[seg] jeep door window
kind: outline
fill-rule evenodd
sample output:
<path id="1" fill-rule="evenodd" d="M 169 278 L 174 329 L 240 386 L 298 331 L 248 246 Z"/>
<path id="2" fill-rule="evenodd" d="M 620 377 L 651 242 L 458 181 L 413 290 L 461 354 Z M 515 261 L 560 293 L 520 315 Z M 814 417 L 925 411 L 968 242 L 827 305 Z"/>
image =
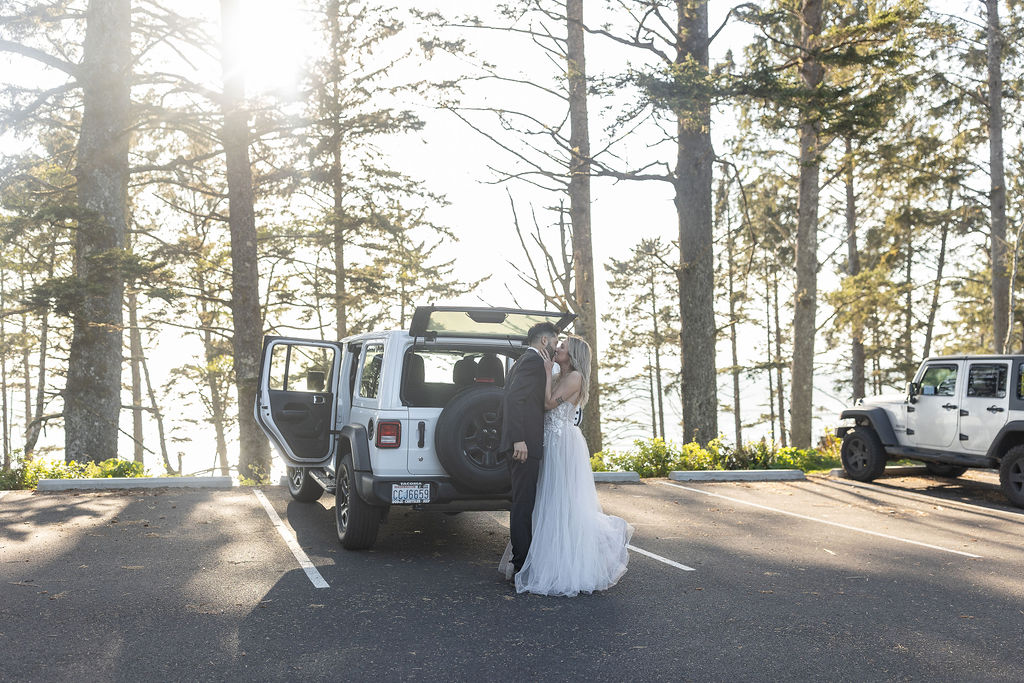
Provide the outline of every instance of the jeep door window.
<path id="1" fill-rule="evenodd" d="M 363 361 L 359 384 L 359 394 L 360 398 L 376 399 L 378 395 L 384 351 L 384 345 L 380 343 L 371 343 L 366 345 L 363 357 Z"/>
<path id="2" fill-rule="evenodd" d="M 966 393 L 967 397 L 990 398 L 1004 398 L 1006 393 L 1007 367 L 1005 363 L 998 364 L 974 364 L 970 366 Z"/>
<path id="3" fill-rule="evenodd" d="M 920 381 L 920 396 L 954 396 L 955 392 L 957 373 L 957 365 L 929 365 Z"/>
<path id="4" fill-rule="evenodd" d="M 268 383 L 271 390 L 318 393 L 326 391 L 326 386 L 332 371 L 334 360 L 334 349 L 329 348 L 283 344 L 279 344 L 273 347 Z"/>

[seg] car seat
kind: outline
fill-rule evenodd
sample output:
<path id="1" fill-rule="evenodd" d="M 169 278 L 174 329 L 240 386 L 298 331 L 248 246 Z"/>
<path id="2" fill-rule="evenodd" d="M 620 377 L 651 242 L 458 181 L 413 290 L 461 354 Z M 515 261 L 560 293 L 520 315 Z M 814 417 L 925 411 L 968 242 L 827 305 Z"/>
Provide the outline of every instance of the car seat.
<path id="1" fill-rule="evenodd" d="M 469 357 L 464 357 L 455 363 L 453 367 L 453 382 L 460 387 L 469 386 L 474 384 L 477 373 L 477 365 L 476 361 Z"/>
<path id="2" fill-rule="evenodd" d="M 492 384 L 498 387 L 504 386 L 504 367 L 501 361 L 496 354 L 489 353 L 482 356 L 478 363 L 475 380 L 477 383 Z"/>

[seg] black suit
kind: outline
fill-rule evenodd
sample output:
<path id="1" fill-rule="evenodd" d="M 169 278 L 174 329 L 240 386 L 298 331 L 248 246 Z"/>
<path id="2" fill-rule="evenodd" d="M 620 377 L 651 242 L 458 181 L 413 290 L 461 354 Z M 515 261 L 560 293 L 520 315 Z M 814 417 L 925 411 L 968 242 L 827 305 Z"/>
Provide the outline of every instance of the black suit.
<path id="1" fill-rule="evenodd" d="M 503 424 L 499 452 L 508 453 L 511 463 L 512 505 L 510 520 L 510 532 L 513 551 L 513 564 L 517 572 L 522 567 L 532 540 L 532 518 L 541 458 L 543 457 L 543 427 L 546 378 L 544 363 L 539 354 L 528 349 L 517 361 L 510 372 L 506 381 L 502 403 Z M 525 441 L 528 453 L 527 461 L 520 463 L 511 460 L 514 444 L 520 441 Z"/>

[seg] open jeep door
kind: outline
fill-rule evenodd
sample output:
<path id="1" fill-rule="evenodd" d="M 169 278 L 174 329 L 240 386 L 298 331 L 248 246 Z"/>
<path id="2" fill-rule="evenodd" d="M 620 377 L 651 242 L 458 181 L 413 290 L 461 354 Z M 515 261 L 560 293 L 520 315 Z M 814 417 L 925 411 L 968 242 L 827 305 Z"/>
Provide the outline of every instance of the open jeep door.
<path id="1" fill-rule="evenodd" d="M 326 464 L 335 455 L 337 436 L 334 432 L 338 407 L 338 390 L 343 344 L 333 342 L 268 336 L 264 340 L 260 366 L 257 400 L 254 409 L 255 419 L 278 452 L 290 467 L 306 467 Z"/>
<path id="2" fill-rule="evenodd" d="M 435 306 L 418 306 L 413 314 L 409 332 L 412 337 L 430 340 L 442 337 L 501 339 L 517 340 L 525 343 L 530 327 L 540 322 L 551 322 L 560 333 L 577 317 L 574 313 L 562 312 L 528 311 L 515 309 Z"/>

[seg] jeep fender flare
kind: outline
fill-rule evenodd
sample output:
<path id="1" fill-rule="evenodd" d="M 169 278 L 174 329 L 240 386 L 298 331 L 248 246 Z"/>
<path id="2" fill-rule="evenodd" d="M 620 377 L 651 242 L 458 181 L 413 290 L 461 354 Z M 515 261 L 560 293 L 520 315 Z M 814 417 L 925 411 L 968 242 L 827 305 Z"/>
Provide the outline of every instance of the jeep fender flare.
<path id="1" fill-rule="evenodd" d="M 1020 420 L 1014 420 L 1005 424 L 997 434 L 993 440 L 986 454 L 987 457 L 997 460 L 1001 460 L 1003 454 L 1010 448 L 1016 445 L 1024 444 L 1024 421 Z"/>
<path id="2" fill-rule="evenodd" d="M 884 446 L 894 446 L 898 444 L 889 416 L 882 408 L 856 408 L 842 411 L 840 419 L 853 419 L 860 425 L 865 421 L 873 428 Z M 845 432 L 839 436 L 845 436 Z"/>
<path id="3" fill-rule="evenodd" d="M 350 424 L 342 427 L 337 457 L 338 463 L 346 452 L 351 454 L 353 462 L 353 469 L 357 472 L 372 472 L 369 450 L 369 445 L 365 427 L 361 425 Z"/>

